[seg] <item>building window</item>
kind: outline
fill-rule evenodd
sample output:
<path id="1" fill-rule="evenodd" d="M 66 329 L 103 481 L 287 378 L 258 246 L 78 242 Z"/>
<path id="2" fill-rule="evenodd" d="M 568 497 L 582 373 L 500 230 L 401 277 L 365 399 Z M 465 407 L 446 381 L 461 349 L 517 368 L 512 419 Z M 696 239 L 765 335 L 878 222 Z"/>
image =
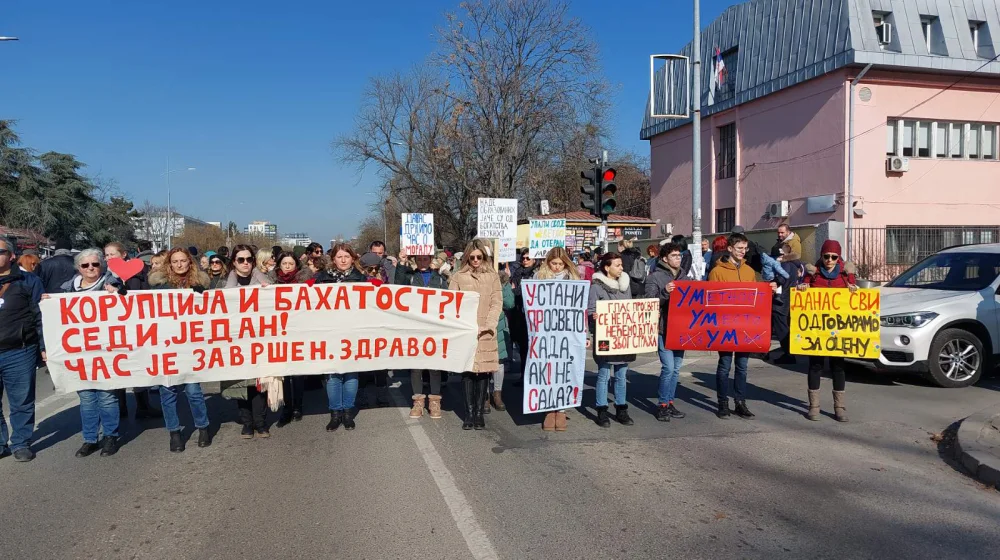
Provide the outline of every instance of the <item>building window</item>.
<path id="1" fill-rule="evenodd" d="M 887 17 L 889 13 L 883 13 L 873 12 L 873 19 L 876 35 L 880 49 L 884 50 L 891 44 L 892 38 L 892 26 Z"/>
<path id="2" fill-rule="evenodd" d="M 974 123 L 888 119 L 886 125 L 886 155 L 908 157 L 927 158 L 978 159 L 996 161 L 1000 152 L 998 141 L 1000 134 L 1000 125 L 993 123 Z"/>
<path id="3" fill-rule="evenodd" d="M 978 51 L 980 46 L 980 39 L 979 35 L 980 27 L 983 23 L 971 21 L 969 23 L 973 47 Z"/>
<path id="4" fill-rule="evenodd" d="M 923 36 L 927 51 L 930 53 L 931 51 L 932 38 L 933 26 L 933 18 L 927 17 L 921 17 L 921 27 Z"/>
<path id="5" fill-rule="evenodd" d="M 919 157 L 930 157 L 930 134 L 931 122 L 919 122 L 917 125 L 917 144 L 916 155 Z"/>
<path id="6" fill-rule="evenodd" d="M 736 224 L 735 221 L 735 207 L 731 208 L 716 209 L 716 226 L 715 228 L 716 232 L 730 232 Z"/>
<path id="7" fill-rule="evenodd" d="M 719 144 L 720 148 L 716 164 L 717 172 L 716 179 L 727 179 L 735 176 L 736 161 L 736 127 L 735 123 L 731 123 L 718 128 Z"/>
<path id="8" fill-rule="evenodd" d="M 886 150 L 886 155 L 893 156 L 897 154 L 897 121 L 890 119 L 887 123 Z"/>

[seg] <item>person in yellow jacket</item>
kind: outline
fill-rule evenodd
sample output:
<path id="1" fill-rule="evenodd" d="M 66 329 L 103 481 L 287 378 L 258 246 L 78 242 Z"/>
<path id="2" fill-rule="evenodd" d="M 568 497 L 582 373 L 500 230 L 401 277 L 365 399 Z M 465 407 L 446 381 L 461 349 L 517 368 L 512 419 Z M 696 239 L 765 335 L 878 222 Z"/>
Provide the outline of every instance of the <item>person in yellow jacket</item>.
<path id="1" fill-rule="evenodd" d="M 741 352 L 719 352 L 719 357 L 716 374 L 717 393 L 719 402 L 717 416 L 721 419 L 729 418 L 731 414 L 728 400 L 729 386 L 729 373 L 735 357 L 735 373 L 734 377 L 735 393 L 735 413 L 742 418 L 751 419 L 755 416 L 746 406 L 745 397 L 747 381 L 747 370 L 750 353 Z M 732 233 L 727 240 L 727 248 L 728 254 L 723 256 L 712 269 L 709 275 L 709 282 L 756 282 L 755 272 L 745 260 L 749 244 L 747 237 L 740 233 Z M 772 290 L 776 289 L 776 284 L 771 282 Z"/>

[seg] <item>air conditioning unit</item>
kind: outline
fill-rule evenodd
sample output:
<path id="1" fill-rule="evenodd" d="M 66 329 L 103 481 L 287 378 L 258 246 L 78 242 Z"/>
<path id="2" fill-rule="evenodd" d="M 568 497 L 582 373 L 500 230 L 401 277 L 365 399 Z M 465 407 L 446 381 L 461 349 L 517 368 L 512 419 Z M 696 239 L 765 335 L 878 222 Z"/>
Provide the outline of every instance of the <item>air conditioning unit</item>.
<path id="1" fill-rule="evenodd" d="M 789 213 L 789 201 L 784 200 L 782 201 L 771 202 L 767 205 L 766 214 L 769 218 L 781 218 L 788 217 Z"/>
<path id="2" fill-rule="evenodd" d="M 880 45 L 889 45 L 892 40 L 892 24 L 884 21 L 875 27 L 877 37 Z"/>
<path id="3" fill-rule="evenodd" d="M 886 163 L 888 172 L 901 173 L 909 171 L 909 158 L 897 156 L 889 156 Z"/>

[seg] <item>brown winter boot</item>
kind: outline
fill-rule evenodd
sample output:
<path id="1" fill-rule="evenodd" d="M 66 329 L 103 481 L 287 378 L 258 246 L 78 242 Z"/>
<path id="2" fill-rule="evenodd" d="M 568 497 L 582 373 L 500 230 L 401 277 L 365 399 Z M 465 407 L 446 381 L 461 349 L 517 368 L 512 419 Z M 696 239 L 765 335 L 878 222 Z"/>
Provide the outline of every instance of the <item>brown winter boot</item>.
<path id="1" fill-rule="evenodd" d="M 808 390 L 809 409 L 807 417 L 809 420 L 816 421 L 820 420 L 820 390 Z"/>
<path id="2" fill-rule="evenodd" d="M 846 414 L 846 402 L 845 391 L 833 391 L 835 418 L 838 422 L 849 422 L 848 418 Z"/>
<path id="3" fill-rule="evenodd" d="M 561 411 L 555 413 L 555 431 L 566 431 L 568 423 L 566 413 Z"/>
<path id="4" fill-rule="evenodd" d="M 556 421 L 556 412 L 549 412 L 545 414 L 545 415 L 542 427 L 543 431 L 555 431 Z"/>
<path id="5" fill-rule="evenodd" d="M 493 392 L 492 397 L 492 403 L 494 408 L 498 411 L 505 411 L 506 409 L 502 399 L 502 392 L 498 390 Z"/>
<path id="6" fill-rule="evenodd" d="M 435 419 L 442 419 L 441 400 L 442 396 L 438 395 L 428 395 L 428 406 L 429 414 L 430 418 Z"/>
<path id="7" fill-rule="evenodd" d="M 421 394 L 416 394 L 412 396 L 413 402 L 411 411 L 409 415 L 410 418 L 418 418 L 422 417 L 424 409 L 425 399 L 425 395 Z"/>

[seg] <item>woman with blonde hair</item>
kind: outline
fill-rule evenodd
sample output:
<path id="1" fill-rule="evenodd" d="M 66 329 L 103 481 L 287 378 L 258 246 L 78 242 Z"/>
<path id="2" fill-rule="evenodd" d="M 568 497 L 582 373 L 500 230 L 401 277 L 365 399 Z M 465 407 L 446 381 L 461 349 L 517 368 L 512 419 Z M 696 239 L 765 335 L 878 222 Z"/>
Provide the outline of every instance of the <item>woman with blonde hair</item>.
<path id="1" fill-rule="evenodd" d="M 257 270 L 266 275 L 274 269 L 276 265 L 274 256 L 271 250 L 267 249 L 259 249 L 256 253 L 255 257 Z"/>
<path id="2" fill-rule="evenodd" d="M 449 290 L 475 292 L 480 295 L 477 313 L 478 341 L 473 371 L 463 373 L 463 390 L 465 397 L 465 415 L 462 430 L 474 429 L 481 430 L 485 428 L 484 409 L 488 393 L 490 376 L 499 369 L 499 358 L 497 330 L 500 316 L 503 311 L 503 300 L 500 279 L 496 271 L 493 267 L 488 243 L 480 239 L 474 239 L 466 248 L 458 271 L 450 277 Z"/>
<path id="3" fill-rule="evenodd" d="M 534 280 L 580 280 L 581 278 L 576 267 L 567 251 L 562 247 L 556 247 L 549 250 L 542 265 L 534 275 Z M 546 413 L 542 427 L 546 431 L 566 431 L 568 425 L 567 421 L 566 410 Z"/>

